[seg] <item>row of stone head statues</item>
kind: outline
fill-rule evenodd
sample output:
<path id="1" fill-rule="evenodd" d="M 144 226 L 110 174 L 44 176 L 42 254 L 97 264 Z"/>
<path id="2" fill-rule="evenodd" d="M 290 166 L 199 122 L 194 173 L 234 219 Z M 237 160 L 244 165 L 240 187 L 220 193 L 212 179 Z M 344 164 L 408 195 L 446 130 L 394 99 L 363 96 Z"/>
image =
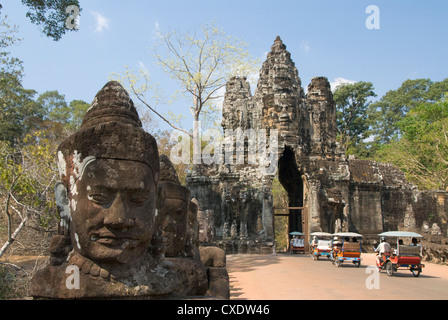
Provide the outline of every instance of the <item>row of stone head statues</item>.
<path id="1" fill-rule="evenodd" d="M 56 185 L 56 200 L 60 216 L 59 233 L 50 240 L 50 263 L 32 278 L 31 293 L 35 299 L 172 299 L 191 297 L 229 299 L 229 284 L 224 251 L 214 246 L 200 246 L 198 214 L 199 205 L 186 187 L 182 186 L 168 157 L 159 156 L 157 144 L 153 136 L 144 131 L 136 109 L 126 90 L 117 82 L 111 81 L 100 90 L 86 114 L 79 130 L 62 142 L 58 149 L 58 165 L 60 182 Z"/>

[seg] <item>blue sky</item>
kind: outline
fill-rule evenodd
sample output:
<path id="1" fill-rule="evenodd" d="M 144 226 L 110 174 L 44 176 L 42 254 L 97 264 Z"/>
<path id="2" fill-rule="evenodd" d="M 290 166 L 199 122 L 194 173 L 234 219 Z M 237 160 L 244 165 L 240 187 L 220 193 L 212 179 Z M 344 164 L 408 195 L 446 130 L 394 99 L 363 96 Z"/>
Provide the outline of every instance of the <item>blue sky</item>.
<path id="1" fill-rule="evenodd" d="M 379 98 L 387 91 L 398 88 L 405 79 L 428 78 L 434 81 L 440 81 L 448 77 L 447 63 L 448 51 L 448 0 L 421 1 L 417 0 L 280 0 L 274 1 L 260 0 L 254 1 L 232 0 L 221 1 L 209 0 L 126 1 L 108 0 L 80 0 L 82 11 L 78 31 L 67 33 L 58 43 L 46 37 L 25 16 L 27 8 L 18 0 L 4 3 L 2 13 L 8 15 L 8 20 L 19 27 L 19 36 L 24 39 L 19 45 L 11 49 L 12 54 L 23 61 L 25 70 L 24 87 L 42 93 L 48 90 L 56 90 L 65 95 L 67 100 L 80 99 L 90 103 L 99 89 L 107 82 L 113 72 L 122 73 L 126 66 L 136 69 L 142 64 L 150 71 L 152 80 L 159 83 L 165 94 L 172 94 L 177 87 L 154 62 L 150 49 L 156 39 L 157 29 L 165 32 L 174 29 L 185 31 L 199 29 L 201 25 L 213 21 L 228 34 L 241 39 L 249 44 L 248 49 L 251 55 L 263 61 L 277 34 L 281 37 L 298 69 L 302 82 L 302 87 L 306 89 L 312 77 L 325 76 L 332 82 L 342 79 L 353 81 L 371 81 Z M 370 15 L 365 10 L 370 4 L 379 7 L 380 29 L 367 29 L 366 21 Z M 176 112 L 186 105 L 189 101 L 178 101 L 174 106 L 160 106 L 161 110 L 168 108 Z M 182 113 L 189 114 L 184 108 Z"/>

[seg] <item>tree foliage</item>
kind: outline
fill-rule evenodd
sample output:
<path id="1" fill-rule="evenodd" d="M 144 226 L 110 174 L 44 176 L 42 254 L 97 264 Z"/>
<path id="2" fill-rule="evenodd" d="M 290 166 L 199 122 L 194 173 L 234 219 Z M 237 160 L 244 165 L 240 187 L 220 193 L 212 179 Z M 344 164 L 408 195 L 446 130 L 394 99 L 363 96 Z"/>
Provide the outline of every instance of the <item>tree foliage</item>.
<path id="1" fill-rule="evenodd" d="M 220 116 L 218 112 L 220 108 L 217 104 L 223 96 L 222 90 L 229 79 L 236 75 L 247 75 L 255 72 L 258 61 L 251 58 L 246 49 L 247 45 L 239 39 L 226 35 L 222 29 L 212 24 L 201 26 L 201 31 L 192 33 L 176 31 L 158 34 L 158 40 L 153 49 L 156 61 L 171 78 L 177 83 L 178 87 L 170 99 L 162 98 L 160 91 L 150 79 L 148 70 L 143 67 L 137 72 L 127 69 L 123 76 L 113 75 L 136 96 L 137 100 L 150 109 L 152 113 L 161 119 L 173 128 L 192 136 L 194 135 L 181 123 L 185 116 L 181 111 L 176 115 L 166 111 L 159 111 L 160 104 L 167 104 L 183 96 L 187 107 L 195 121 L 202 121 L 202 128 L 215 125 L 215 121 Z"/>
<path id="2" fill-rule="evenodd" d="M 77 29 L 70 29 L 66 27 L 66 22 L 69 15 L 66 11 L 67 7 L 74 5 L 78 7 L 80 11 L 82 10 L 79 6 L 79 0 L 22 0 L 22 4 L 28 7 L 28 10 L 26 14 L 27 18 L 34 24 L 42 27 L 42 31 L 47 37 L 51 38 L 55 41 L 59 41 L 67 31 L 73 31 Z M 2 8 L 1 3 L 0 5 L 0 11 Z"/>
<path id="3" fill-rule="evenodd" d="M 52 232 L 56 230 L 58 220 L 54 197 L 54 186 L 57 176 L 56 153 L 57 147 L 64 137 L 75 130 L 80 126 L 83 116 L 89 105 L 81 100 L 77 100 L 67 103 L 64 96 L 55 91 L 48 91 L 40 95 L 35 100 L 36 91 L 25 89 L 22 85 L 23 66 L 20 60 L 11 56 L 6 49 L 20 40 L 16 38 L 17 28 L 10 26 L 4 18 L 0 23 L 0 57 L 1 61 L 0 70 L 0 213 L 6 217 L 6 224 L 0 226 L 2 232 L 6 231 L 6 241 L 0 249 L 0 257 L 15 240 L 18 233 L 26 226 L 30 225 L 35 229 L 47 232 Z"/>
<path id="4" fill-rule="evenodd" d="M 368 111 L 369 121 L 372 129 L 372 133 L 375 137 L 375 144 L 380 145 L 386 144 L 392 141 L 397 141 L 402 133 L 400 128 L 399 123 L 408 113 L 414 107 L 424 102 L 430 103 L 440 100 L 448 90 L 448 79 L 438 82 L 434 82 L 429 79 L 418 79 L 414 80 L 405 80 L 398 89 L 389 91 L 378 101 L 372 104 Z"/>
<path id="5" fill-rule="evenodd" d="M 370 98 L 376 96 L 374 90 L 373 83 L 361 81 L 353 84 L 344 84 L 338 87 L 337 88 L 334 93 L 334 98 L 336 106 L 337 116 L 337 120 L 338 140 L 341 145 L 348 154 L 353 154 L 358 155 L 362 153 L 363 141 L 369 137 L 369 124 L 366 111 L 371 103 Z"/>
<path id="6" fill-rule="evenodd" d="M 26 135 L 22 145 L 13 146 L 5 141 L 0 141 L 0 212 L 6 216 L 7 230 L 7 241 L 0 251 L 0 256 L 4 254 L 7 248 L 14 242 L 16 234 L 27 224 L 46 232 L 52 232 L 56 231 L 58 216 L 55 203 L 54 186 L 57 176 L 56 152 L 58 144 L 46 138 L 44 132 L 36 132 Z M 20 224 L 13 225 L 13 216 L 19 217 Z"/>
<path id="7" fill-rule="evenodd" d="M 400 139 L 391 142 L 383 146 L 378 153 L 377 158 L 378 160 L 394 164 L 405 172 L 408 180 L 416 184 L 420 189 L 427 189 L 446 190 L 448 186 L 448 103 L 447 96 L 434 103 L 426 101 L 412 107 L 402 120 L 398 121 L 397 126 L 402 134 Z"/>
<path id="8" fill-rule="evenodd" d="M 159 41 L 154 48 L 155 57 L 164 70 L 178 83 L 180 93 L 185 95 L 191 99 L 189 105 L 194 120 L 198 121 L 205 108 L 210 106 L 212 101 L 220 97 L 220 91 L 231 77 L 238 75 L 244 76 L 254 72 L 258 61 L 252 59 L 246 49 L 247 44 L 236 38 L 225 34 L 222 29 L 212 24 L 201 26 L 201 34 L 192 33 L 172 32 L 164 34 L 160 33 Z"/>
<path id="9" fill-rule="evenodd" d="M 398 89 L 389 91 L 377 101 L 372 103 L 368 99 L 375 96 L 371 82 L 361 82 L 341 86 L 335 90 L 334 97 L 337 108 L 338 139 L 348 154 L 353 154 L 357 157 L 391 163 L 404 171 L 409 181 L 415 184 L 421 189 L 433 189 L 446 190 L 448 186 L 448 105 L 447 98 L 443 96 L 448 93 L 448 79 L 438 82 L 434 82 L 429 79 L 405 80 Z"/>
<path id="10" fill-rule="evenodd" d="M 69 131 L 74 131 L 80 127 L 85 113 L 91 105 L 81 100 L 74 100 L 69 103 L 66 101 L 65 96 L 56 91 L 46 91 L 38 96 L 36 100 L 39 109 L 41 110 L 42 120 L 47 123 L 60 125 Z"/>
<path id="11" fill-rule="evenodd" d="M 28 90 L 22 87 L 22 80 L 23 68 L 22 63 L 19 59 L 12 57 L 8 51 L 9 47 L 15 45 L 21 40 L 17 38 L 17 27 L 11 26 L 5 18 L 2 18 L 0 22 L 0 111 L 0 139 L 14 143 L 16 139 L 23 138 L 25 133 L 31 126 L 35 118 L 39 116 L 34 99 L 36 92 L 33 90 Z"/>

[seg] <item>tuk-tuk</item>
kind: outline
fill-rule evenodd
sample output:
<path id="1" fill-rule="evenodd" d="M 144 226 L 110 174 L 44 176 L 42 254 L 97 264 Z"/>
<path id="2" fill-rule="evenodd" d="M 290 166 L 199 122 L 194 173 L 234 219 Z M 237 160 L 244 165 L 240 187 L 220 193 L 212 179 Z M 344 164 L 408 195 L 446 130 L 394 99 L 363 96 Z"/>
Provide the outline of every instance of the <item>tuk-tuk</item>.
<path id="1" fill-rule="evenodd" d="M 377 259 L 377 266 L 380 271 L 385 269 L 388 276 L 392 276 L 400 268 L 409 269 L 415 277 L 419 277 L 425 264 L 421 264 L 422 258 L 422 248 L 418 243 L 418 239 L 424 237 L 419 234 L 414 232 L 398 231 L 390 231 L 379 234 L 380 238 L 396 238 L 396 249 L 391 248 L 391 252 L 382 253 Z M 408 239 L 412 238 L 412 243 L 406 245 L 402 242 L 403 238 Z"/>
<path id="2" fill-rule="evenodd" d="M 331 257 L 332 263 L 339 267 L 346 261 L 350 261 L 354 263 L 356 267 L 360 267 L 362 259 L 361 256 L 361 251 L 362 247 L 361 242 L 363 236 L 360 234 L 352 232 L 342 232 L 340 233 L 334 233 L 333 236 L 334 236 L 332 244 L 333 248 L 332 247 Z"/>
<path id="3" fill-rule="evenodd" d="M 311 257 L 315 260 L 319 260 L 319 257 L 327 257 L 329 260 L 331 254 L 332 248 L 332 244 L 331 237 L 332 239 L 332 234 L 324 232 L 315 232 L 310 234 L 313 238 L 313 239 L 310 245 Z"/>
<path id="4" fill-rule="evenodd" d="M 295 253 L 293 252 L 305 253 L 305 245 L 303 237 L 304 235 L 303 233 L 296 231 L 292 232 L 289 234 L 293 236 L 292 237 L 290 241 L 290 254 Z"/>

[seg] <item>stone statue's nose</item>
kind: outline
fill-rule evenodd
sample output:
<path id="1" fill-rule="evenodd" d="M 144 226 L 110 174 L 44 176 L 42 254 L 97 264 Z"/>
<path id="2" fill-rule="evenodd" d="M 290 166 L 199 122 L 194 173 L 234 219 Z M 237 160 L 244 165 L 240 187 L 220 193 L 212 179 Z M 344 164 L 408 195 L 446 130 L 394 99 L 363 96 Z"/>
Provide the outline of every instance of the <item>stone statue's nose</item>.
<path id="1" fill-rule="evenodd" d="M 132 226 L 132 220 L 129 215 L 129 211 L 125 201 L 120 193 L 118 193 L 114 200 L 112 204 L 108 209 L 104 222 L 105 226 L 111 229 L 115 229 L 119 230 L 128 228 Z"/>

